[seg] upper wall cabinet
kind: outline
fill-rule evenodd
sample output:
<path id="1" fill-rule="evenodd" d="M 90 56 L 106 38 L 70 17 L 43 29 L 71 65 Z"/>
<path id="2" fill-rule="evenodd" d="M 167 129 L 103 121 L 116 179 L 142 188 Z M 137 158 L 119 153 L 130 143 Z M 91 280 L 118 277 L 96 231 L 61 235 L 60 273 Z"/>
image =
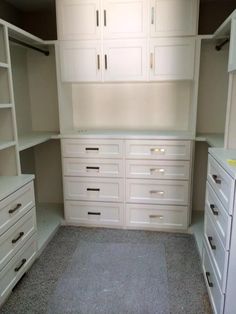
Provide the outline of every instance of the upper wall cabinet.
<path id="1" fill-rule="evenodd" d="M 57 22 L 58 36 L 59 40 L 92 39 L 99 39 L 101 35 L 101 28 L 100 26 L 101 22 L 100 13 L 100 0 L 57 0 Z"/>
<path id="2" fill-rule="evenodd" d="M 151 37 L 164 37 L 171 36 L 169 37 L 178 36 L 193 36 L 197 34 L 198 8 L 198 0 L 151 0 Z"/>

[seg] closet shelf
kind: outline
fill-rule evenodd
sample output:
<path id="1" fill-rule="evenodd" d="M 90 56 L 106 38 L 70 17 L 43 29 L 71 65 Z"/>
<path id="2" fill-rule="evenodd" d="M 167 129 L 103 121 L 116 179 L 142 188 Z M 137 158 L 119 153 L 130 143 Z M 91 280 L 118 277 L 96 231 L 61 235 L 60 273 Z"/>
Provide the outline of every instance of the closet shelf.
<path id="1" fill-rule="evenodd" d="M 61 224 L 63 220 L 63 206 L 60 204 L 37 203 L 36 206 L 37 227 L 38 241 L 38 247 L 39 255 L 52 238 L 58 229 Z"/>
<path id="2" fill-rule="evenodd" d="M 202 255 L 203 242 L 204 228 L 204 211 L 193 211 L 192 214 L 192 223 L 190 227 L 190 232 L 194 235 L 199 252 L 200 255 Z"/>
<path id="3" fill-rule="evenodd" d="M 0 62 L 0 68 L 8 68 L 10 66 L 6 63 Z"/>
<path id="4" fill-rule="evenodd" d="M 4 141 L 0 140 L 0 150 L 2 150 L 12 147 L 16 145 L 16 142 L 14 141 Z"/>
<path id="5" fill-rule="evenodd" d="M 4 104 L 0 104 L 0 109 L 4 109 L 11 108 L 13 107 L 11 103 L 6 103 Z"/>
<path id="6" fill-rule="evenodd" d="M 195 140 L 198 142 L 206 142 L 212 147 L 219 148 L 224 147 L 224 134 L 218 133 L 198 133 Z"/>
<path id="7" fill-rule="evenodd" d="M 19 135 L 18 139 L 19 143 L 19 150 L 22 151 L 26 149 L 30 148 L 48 141 L 51 139 L 56 138 L 54 137 L 58 134 L 55 132 L 30 132 L 32 133 L 22 134 L 24 135 Z"/>

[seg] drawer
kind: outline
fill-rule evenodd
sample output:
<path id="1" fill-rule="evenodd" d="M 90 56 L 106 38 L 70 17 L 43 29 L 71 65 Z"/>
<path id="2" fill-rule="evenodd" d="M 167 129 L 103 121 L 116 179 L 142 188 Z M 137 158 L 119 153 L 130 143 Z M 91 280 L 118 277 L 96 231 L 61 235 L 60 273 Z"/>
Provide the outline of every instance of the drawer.
<path id="1" fill-rule="evenodd" d="M 166 161 L 162 160 L 158 161 L 136 160 L 126 160 L 126 177 L 131 178 L 155 179 L 183 180 L 188 180 L 190 171 L 190 163 L 187 161 Z"/>
<path id="2" fill-rule="evenodd" d="M 120 140 L 112 140 L 92 139 L 63 139 L 62 142 L 62 156 L 65 157 L 96 158 L 122 158 L 123 150 L 123 142 Z"/>
<path id="3" fill-rule="evenodd" d="M 84 225 L 107 226 L 119 226 L 123 225 L 123 214 L 124 210 L 123 208 L 123 204 L 115 203 L 92 202 L 72 201 L 65 201 L 65 210 L 66 222 L 70 224 L 77 225 Z"/>
<path id="4" fill-rule="evenodd" d="M 212 306 L 213 310 L 215 314 L 223 314 L 224 304 L 224 294 L 222 293 L 218 282 L 214 271 L 212 261 L 211 259 L 208 251 L 204 243 L 203 248 L 203 252 L 202 259 L 204 276 L 206 283 L 209 296 Z"/>
<path id="5" fill-rule="evenodd" d="M 206 194 L 206 206 L 205 210 L 209 213 L 208 214 L 211 218 L 215 228 L 222 242 L 225 249 L 229 251 L 230 243 L 230 237 L 231 229 L 232 217 L 227 213 L 222 204 L 215 193 L 211 187 L 209 183 L 207 183 Z"/>
<path id="6" fill-rule="evenodd" d="M 64 182 L 65 196 L 66 200 L 87 200 L 115 202 L 119 202 L 123 201 L 123 197 L 124 191 L 123 179 L 94 178 L 74 177 L 64 177 Z"/>
<path id="7" fill-rule="evenodd" d="M 12 225 L 18 220 L 28 211 L 35 205 L 34 193 L 34 189 L 33 182 L 30 183 L 24 186 L 0 202 L 0 235 L 3 233 Z"/>
<path id="8" fill-rule="evenodd" d="M 6 232 L 0 237 L 0 271 L 16 253 L 33 234 L 35 233 L 36 229 L 35 208 L 33 208 Z"/>
<path id="9" fill-rule="evenodd" d="M 132 227 L 136 227 L 146 229 L 167 229 L 186 230 L 188 222 L 188 216 L 187 207 L 181 206 L 154 205 L 129 204 L 126 207 L 126 225 Z"/>
<path id="10" fill-rule="evenodd" d="M 96 177 L 123 177 L 124 173 L 123 160 L 109 159 L 92 159 L 72 158 L 63 158 L 63 171 L 64 175 L 69 176 L 75 176 Z"/>
<path id="11" fill-rule="evenodd" d="M 33 237 L 29 239 L 25 245 L 22 248 L 3 269 L 0 273 L 0 307 L 11 292 L 12 289 L 25 272 L 26 272 L 33 262 L 35 260 L 37 249 L 36 240 L 34 235 Z"/>
<path id="12" fill-rule="evenodd" d="M 126 187 L 127 187 L 126 201 L 133 203 L 148 203 L 155 204 L 178 205 L 188 205 L 189 199 L 189 195 L 188 191 L 189 187 L 189 182 L 187 181 L 153 180 L 142 180 L 128 179 Z"/>
<path id="13" fill-rule="evenodd" d="M 132 159 L 145 159 L 180 160 L 190 160 L 191 150 L 191 141 L 181 141 L 147 140 L 127 140 L 126 143 L 126 157 Z"/>
<path id="14" fill-rule="evenodd" d="M 223 293 L 224 291 L 225 293 L 226 279 L 228 262 L 229 252 L 225 250 L 221 241 L 215 229 L 212 221 L 208 213 L 209 212 L 205 212 L 204 231 L 204 238 L 209 251 L 212 257 L 215 273 L 217 277 L 219 284 Z"/>
<path id="15" fill-rule="evenodd" d="M 208 156 L 208 181 L 211 185 L 224 206 L 227 211 L 231 214 L 232 214 L 233 210 L 234 188 L 234 181 L 220 165 L 209 155 Z"/>

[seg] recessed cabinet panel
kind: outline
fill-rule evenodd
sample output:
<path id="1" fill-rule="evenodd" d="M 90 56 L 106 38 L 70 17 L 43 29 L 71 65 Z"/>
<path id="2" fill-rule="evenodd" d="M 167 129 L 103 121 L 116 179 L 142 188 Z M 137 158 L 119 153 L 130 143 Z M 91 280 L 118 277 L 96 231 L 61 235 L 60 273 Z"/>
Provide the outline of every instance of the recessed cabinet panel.
<path id="1" fill-rule="evenodd" d="M 58 38 L 61 40 L 84 39 L 98 39 L 100 36 L 100 0 L 57 0 L 57 9 L 58 31 Z"/>
<path id="2" fill-rule="evenodd" d="M 67 82 L 83 82 L 92 81 L 96 82 L 101 80 L 101 52 L 100 45 L 97 41 L 85 42 L 65 41 L 60 43 L 61 67 L 61 71 L 62 81 Z"/>
<path id="3" fill-rule="evenodd" d="M 104 29 L 103 27 L 104 38 L 123 38 L 146 37 L 147 22 L 148 6 L 148 1 L 144 0 L 104 0 L 103 3 L 103 13 L 104 17 L 103 21 Z"/>
<path id="4" fill-rule="evenodd" d="M 160 39 L 151 40 L 150 47 L 150 80 L 189 80 L 193 79 L 194 73 L 194 66 L 195 44 L 195 38 L 158 38 Z"/>
<path id="5" fill-rule="evenodd" d="M 146 58 L 147 54 L 146 49 L 146 40 L 124 40 L 120 41 L 104 41 L 104 81 L 141 81 L 146 80 Z"/>
<path id="6" fill-rule="evenodd" d="M 197 31 L 198 0 L 152 0 L 151 11 L 151 36 L 154 37 L 160 36 L 164 37 L 171 36 L 191 36 L 196 35 Z"/>

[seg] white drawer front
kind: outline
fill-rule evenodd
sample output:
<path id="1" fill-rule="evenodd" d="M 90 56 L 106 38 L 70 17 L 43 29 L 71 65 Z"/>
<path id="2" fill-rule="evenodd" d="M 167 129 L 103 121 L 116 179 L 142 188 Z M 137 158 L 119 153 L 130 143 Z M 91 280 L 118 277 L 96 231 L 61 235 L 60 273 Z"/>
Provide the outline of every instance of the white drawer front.
<path id="1" fill-rule="evenodd" d="M 155 140 L 128 140 L 126 143 L 126 157 L 132 159 L 136 158 L 139 159 L 146 159 L 179 160 L 190 160 L 191 146 L 191 141 L 177 141 Z"/>
<path id="2" fill-rule="evenodd" d="M 115 203 L 92 202 L 72 201 L 65 201 L 65 208 L 66 222 L 70 224 L 79 225 L 116 226 L 120 226 L 123 225 L 123 204 Z"/>
<path id="3" fill-rule="evenodd" d="M 32 182 L 31 182 L 15 192 L 0 202 L 0 235 L 4 232 L 30 209 L 35 205 L 34 192 L 34 187 Z"/>
<path id="4" fill-rule="evenodd" d="M 118 140 L 114 140 L 88 139 L 62 139 L 62 153 L 63 157 L 67 157 L 94 158 L 122 158 L 123 149 L 123 145 L 122 141 Z"/>
<path id="5" fill-rule="evenodd" d="M 98 177 L 123 177 L 124 169 L 123 164 L 123 160 L 109 159 L 92 159 L 72 158 L 63 158 L 63 169 L 64 175 L 69 176 L 75 176 Z"/>
<path id="6" fill-rule="evenodd" d="M 127 160 L 126 163 L 126 177 L 131 178 L 155 179 L 183 180 L 188 180 L 190 171 L 190 163 L 187 161 L 155 161 Z"/>
<path id="7" fill-rule="evenodd" d="M 220 165 L 209 155 L 208 156 L 208 181 L 211 185 L 220 199 L 226 210 L 231 214 L 232 214 L 233 210 L 234 188 L 234 181 Z"/>
<path id="8" fill-rule="evenodd" d="M 133 203 L 148 203 L 155 204 L 178 205 L 187 205 L 189 200 L 188 194 L 189 182 L 187 181 L 180 181 L 158 180 L 142 180 L 128 179 L 126 187 L 127 187 L 126 201 Z"/>
<path id="9" fill-rule="evenodd" d="M 36 228 L 35 209 L 32 209 L 25 215 L 5 233 L 0 237 L 0 271 L 9 261 L 24 244 L 34 233 L 36 230 Z"/>
<path id="10" fill-rule="evenodd" d="M 108 179 L 103 178 L 97 179 L 98 178 L 71 177 L 64 177 L 64 181 L 65 197 L 68 200 L 87 200 L 115 202 L 119 202 L 123 201 L 123 179 Z"/>
<path id="11" fill-rule="evenodd" d="M 232 218 L 226 211 L 215 193 L 211 187 L 209 183 L 207 183 L 206 196 L 206 210 L 211 218 L 214 224 L 216 230 L 226 250 L 228 250 L 230 245 L 230 237 Z"/>
<path id="12" fill-rule="evenodd" d="M 177 229 L 186 230 L 187 228 L 188 215 L 187 214 L 187 207 L 181 206 L 154 205 L 150 205 L 128 204 L 126 207 L 126 225 L 132 227 L 138 227 L 150 229 Z"/>
<path id="13" fill-rule="evenodd" d="M 33 236 L 12 259 L 2 270 L 0 273 L 0 306 L 1 306 L 6 298 L 10 293 L 12 289 L 15 285 L 17 282 L 27 270 L 33 262 L 35 258 L 37 250 L 37 248 L 35 236 Z"/>
<path id="14" fill-rule="evenodd" d="M 205 215 L 204 230 L 204 236 L 206 243 L 207 246 L 212 257 L 213 262 L 216 275 L 219 282 L 221 288 L 224 293 L 225 290 L 226 281 L 227 269 L 229 252 L 225 250 L 219 237 L 215 229 L 210 217 L 206 211 Z"/>
<path id="15" fill-rule="evenodd" d="M 210 300 L 215 314 L 221 314 L 223 313 L 224 305 L 224 294 L 222 293 L 214 271 L 211 259 L 207 249 L 204 243 L 203 248 L 203 255 L 202 259 L 204 276 L 206 283 L 209 295 Z"/>

